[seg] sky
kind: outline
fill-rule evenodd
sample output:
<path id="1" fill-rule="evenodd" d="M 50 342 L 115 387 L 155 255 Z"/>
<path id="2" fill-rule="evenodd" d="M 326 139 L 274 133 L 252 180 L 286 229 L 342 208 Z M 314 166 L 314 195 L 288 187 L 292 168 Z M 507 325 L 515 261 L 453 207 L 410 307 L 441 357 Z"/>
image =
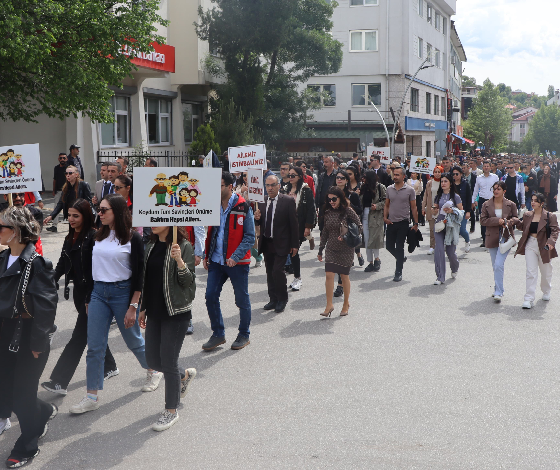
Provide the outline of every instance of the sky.
<path id="1" fill-rule="evenodd" d="M 512 87 L 512 90 L 520 89 L 528 93 L 534 92 L 540 95 L 547 95 L 548 85 L 554 85 L 555 89 L 560 89 L 560 62 L 556 58 L 560 36 L 556 18 L 557 11 L 554 7 L 558 5 L 559 0 L 457 0 L 457 13 L 453 19 L 468 60 L 463 66 L 465 75 L 475 77 L 478 85 L 488 78 L 495 84 L 504 83 Z"/>

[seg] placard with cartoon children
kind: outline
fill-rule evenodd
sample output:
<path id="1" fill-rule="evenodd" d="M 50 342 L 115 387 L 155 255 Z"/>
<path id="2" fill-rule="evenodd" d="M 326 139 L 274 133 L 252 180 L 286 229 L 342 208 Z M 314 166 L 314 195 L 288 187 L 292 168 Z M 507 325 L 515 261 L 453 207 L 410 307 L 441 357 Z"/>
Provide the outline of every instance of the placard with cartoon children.
<path id="1" fill-rule="evenodd" d="M 147 188 L 142 191 L 136 190 L 133 218 L 133 222 L 139 226 L 192 225 L 219 225 L 219 210 L 221 198 L 221 170 L 213 168 L 160 168 L 143 167 L 134 169 L 135 188 Z"/>
<path id="2" fill-rule="evenodd" d="M 39 148 L 39 144 L 26 144 L 24 145 L 15 145 L 0 147 L 0 193 L 3 194 L 14 192 L 21 192 L 38 191 L 42 190 L 41 173 L 41 166 Z"/>

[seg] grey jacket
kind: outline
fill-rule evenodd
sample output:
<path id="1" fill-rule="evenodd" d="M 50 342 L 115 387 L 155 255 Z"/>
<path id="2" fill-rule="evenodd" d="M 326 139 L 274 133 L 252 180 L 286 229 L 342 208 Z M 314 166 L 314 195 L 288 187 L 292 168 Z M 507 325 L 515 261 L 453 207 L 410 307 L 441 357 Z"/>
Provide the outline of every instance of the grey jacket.
<path id="1" fill-rule="evenodd" d="M 171 245 L 167 247 L 164 264 L 164 296 L 167 308 L 168 314 L 172 316 L 191 310 L 196 291 L 195 274 L 195 259 L 192 245 L 186 240 L 182 240 L 179 244 L 181 251 L 181 257 L 186 264 L 186 268 L 182 270 L 178 269 L 176 261 L 170 257 Z M 154 246 L 154 242 L 150 241 L 147 246 L 145 252 L 145 259 L 144 266 L 147 266 L 147 262 L 150 254 Z M 141 311 L 145 310 L 144 299 L 142 299 L 142 306 Z M 144 275 L 144 283 L 146 279 L 146 275 Z"/>

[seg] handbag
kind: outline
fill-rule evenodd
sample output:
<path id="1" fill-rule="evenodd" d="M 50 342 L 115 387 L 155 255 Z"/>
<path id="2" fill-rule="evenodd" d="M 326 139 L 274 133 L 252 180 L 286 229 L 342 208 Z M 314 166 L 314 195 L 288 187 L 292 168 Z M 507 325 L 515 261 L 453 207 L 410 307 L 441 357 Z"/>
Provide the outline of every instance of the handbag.
<path id="1" fill-rule="evenodd" d="M 443 219 L 442 221 L 436 222 L 436 224 L 434 226 L 434 231 L 436 232 L 440 232 L 444 230 L 445 230 L 445 222 Z"/>
<path id="2" fill-rule="evenodd" d="M 527 210 L 526 206 L 525 208 L 520 208 L 518 211 L 518 218 L 521 219 L 522 219 L 524 215 L 527 211 Z"/>
<path id="3" fill-rule="evenodd" d="M 514 238 L 512 233 L 509 229 L 507 222 L 504 227 L 508 232 L 509 236 L 508 240 L 504 242 L 500 241 L 499 246 L 500 253 L 504 254 L 506 253 L 512 248 L 517 245 L 517 243 Z"/>
<path id="4" fill-rule="evenodd" d="M 354 222 L 347 219 L 341 222 L 341 231 L 340 235 L 342 239 L 346 244 L 349 248 L 355 248 L 362 244 L 362 236 L 359 229 L 358 225 Z"/>

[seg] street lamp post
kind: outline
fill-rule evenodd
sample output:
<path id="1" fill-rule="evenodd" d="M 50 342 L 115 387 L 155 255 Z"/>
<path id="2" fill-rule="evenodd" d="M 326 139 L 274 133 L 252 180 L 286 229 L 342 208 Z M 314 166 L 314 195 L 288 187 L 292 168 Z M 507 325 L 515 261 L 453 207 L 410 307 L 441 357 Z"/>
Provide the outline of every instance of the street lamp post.
<path id="1" fill-rule="evenodd" d="M 373 102 L 374 101 L 369 100 L 369 104 L 371 104 L 381 119 L 381 120 L 383 124 L 387 139 L 387 141 L 390 145 L 390 138 L 388 130 L 384 119 L 381 113 Z M 367 141 L 366 143 L 366 151 L 367 149 Z"/>

